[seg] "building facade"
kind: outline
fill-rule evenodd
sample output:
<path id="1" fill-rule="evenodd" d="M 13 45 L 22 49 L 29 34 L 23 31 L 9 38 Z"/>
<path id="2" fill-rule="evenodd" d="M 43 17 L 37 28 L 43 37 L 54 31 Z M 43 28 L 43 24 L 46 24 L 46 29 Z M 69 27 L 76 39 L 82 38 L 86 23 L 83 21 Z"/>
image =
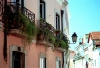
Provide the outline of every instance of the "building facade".
<path id="1" fill-rule="evenodd" d="M 1 0 L 0 3 L 0 66 L 3 68 L 66 68 L 66 54 L 65 54 L 68 50 L 69 46 L 68 45 L 68 40 L 67 38 L 69 33 L 68 10 L 67 6 L 68 2 L 65 0 Z"/>
<path id="2" fill-rule="evenodd" d="M 100 32 L 99 31 L 97 32 L 93 32 L 89 33 L 89 35 L 88 42 L 90 46 L 89 47 L 89 52 L 90 62 L 90 66 L 92 66 L 94 68 L 99 68 L 100 67 L 99 62 L 100 64 Z"/>
<path id="3" fill-rule="evenodd" d="M 76 60 L 77 63 L 74 64 L 77 65 L 75 64 L 79 65 L 79 63 L 83 63 L 83 68 L 99 68 L 100 67 L 99 62 L 100 64 L 100 32 L 99 31 L 97 32 L 90 32 L 90 33 L 85 35 L 82 39 L 82 41 L 81 45 L 77 46 L 78 53 L 80 53 L 80 55 L 84 57 L 82 61 L 81 57 L 77 62 Z M 81 62 L 78 62 L 79 60 Z"/>
<path id="4" fill-rule="evenodd" d="M 76 55 L 74 57 L 74 61 L 75 67 L 74 68 L 80 67 L 81 68 L 89 68 L 88 65 L 88 57 L 89 59 L 88 54 L 89 54 L 88 51 L 89 44 L 88 43 L 88 35 L 90 34 L 85 34 L 84 36 L 80 38 L 80 40 L 79 44 L 76 48 Z"/>

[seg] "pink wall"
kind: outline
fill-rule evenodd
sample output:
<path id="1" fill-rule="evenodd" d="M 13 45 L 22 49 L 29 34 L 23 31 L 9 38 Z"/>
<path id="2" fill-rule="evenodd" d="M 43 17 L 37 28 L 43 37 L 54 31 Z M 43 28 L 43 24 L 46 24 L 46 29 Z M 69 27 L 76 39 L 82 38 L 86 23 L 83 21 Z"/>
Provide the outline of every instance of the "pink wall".
<path id="1" fill-rule="evenodd" d="M 59 51 L 53 51 L 52 48 L 48 47 L 47 48 L 43 45 L 38 44 L 37 46 L 36 43 L 32 43 L 32 46 L 31 44 L 30 49 L 26 48 L 27 49 L 26 60 L 25 59 L 26 63 L 26 68 L 39 68 L 39 54 L 41 53 L 45 53 L 46 54 L 47 62 L 47 68 L 55 68 L 56 66 L 56 57 L 60 57 L 62 60 L 62 53 Z M 8 43 L 6 44 L 8 44 L 7 49 L 7 65 L 3 58 L 3 32 L 0 31 L 0 46 L 1 44 L 0 49 L 0 56 L 1 54 L 0 59 L 0 66 L 2 66 L 4 68 L 9 68 L 10 66 L 10 62 L 9 64 L 10 60 L 10 46 L 14 44 L 19 46 L 23 46 L 22 41 L 22 39 L 18 37 L 10 35 L 9 34 L 7 41 L 8 39 Z"/>
<path id="2" fill-rule="evenodd" d="M 47 68 L 56 68 L 56 57 L 60 57 L 61 61 L 62 64 L 62 52 L 58 51 L 52 51 L 52 48 L 48 47 L 46 50 L 45 46 L 38 44 L 40 45 L 36 45 L 36 41 L 35 43 L 34 41 L 30 47 L 30 49 L 26 48 L 27 55 L 26 56 L 26 61 L 25 59 L 26 63 L 26 68 L 39 68 L 39 55 L 40 53 L 44 53 L 46 54 L 47 62 Z M 20 46 L 24 46 L 22 43 L 22 38 L 16 37 L 18 36 L 9 35 L 7 41 L 7 63 L 4 61 L 3 56 L 3 48 L 4 40 L 4 36 L 2 31 L 0 31 L 0 67 L 5 68 L 10 68 L 10 63 L 11 65 L 10 60 L 10 56 L 11 58 L 10 53 L 10 46 L 14 44 Z M 55 8 L 60 11 L 61 7 L 56 1 L 57 0 L 45 0 L 46 2 L 46 14 L 47 22 L 51 23 L 53 26 L 55 22 L 54 18 L 55 20 L 54 16 L 55 18 L 55 12 L 54 10 Z M 39 20 L 39 0 L 26 0 L 26 4 L 25 6 L 29 9 L 34 13 L 35 13 L 35 20 Z M 47 16 L 51 15 L 50 16 L 50 17 Z"/>

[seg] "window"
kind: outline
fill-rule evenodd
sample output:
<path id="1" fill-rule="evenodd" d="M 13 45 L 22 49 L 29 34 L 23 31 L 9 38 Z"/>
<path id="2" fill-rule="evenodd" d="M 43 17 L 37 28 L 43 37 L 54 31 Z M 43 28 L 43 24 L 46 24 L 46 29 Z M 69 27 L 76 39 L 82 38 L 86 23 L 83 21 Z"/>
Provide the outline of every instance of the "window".
<path id="1" fill-rule="evenodd" d="M 56 30 L 60 30 L 60 17 L 58 13 L 56 13 Z M 59 39 L 60 37 L 58 33 L 57 32 L 56 35 Z"/>
<path id="2" fill-rule="evenodd" d="M 58 13 L 56 13 L 56 29 L 59 30 L 60 30 L 60 17 Z"/>
<path id="3" fill-rule="evenodd" d="M 20 52 L 14 51 L 13 50 L 12 57 L 12 68 L 25 68 L 25 54 Z"/>
<path id="4" fill-rule="evenodd" d="M 12 0 L 12 2 L 16 2 L 20 4 L 22 8 L 23 6 L 24 8 L 24 0 Z"/>
<path id="5" fill-rule="evenodd" d="M 40 58 L 40 68 L 46 68 L 46 58 Z"/>
<path id="6" fill-rule="evenodd" d="M 16 0 L 12 0 L 12 2 L 16 2 Z"/>
<path id="7" fill-rule="evenodd" d="M 56 68 L 61 68 L 61 61 L 60 60 L 56 60 Z"/>
<path id="8" fill-rule="evenodd" d="M 56 68 L 61 68 L 61 59 L 58 57 L 56 57 Z"/>
<path id="9" fill-rule="evenodd" d="M 45 21 L 45 1 L 44 0 L 40 0 L 40 18 L 44 19 Z"/>
<path id="10" fill-rule="evenodd" d="M 21 0 L 12 0 L 12 2 L 20 2 L 21 4 Z"/>

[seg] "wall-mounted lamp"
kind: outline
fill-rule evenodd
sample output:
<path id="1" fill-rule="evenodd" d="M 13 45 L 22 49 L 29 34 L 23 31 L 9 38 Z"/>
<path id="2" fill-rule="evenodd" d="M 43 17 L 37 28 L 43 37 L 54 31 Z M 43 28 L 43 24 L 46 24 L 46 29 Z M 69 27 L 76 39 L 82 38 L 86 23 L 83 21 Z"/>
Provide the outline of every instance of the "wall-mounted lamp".
<path id="1" fill-rule="evenodd" d="M 70 43 L 70 42 L 69 40 L 69 44 L 75 44 L 77 41 L 77 35 L 74 31 L 74 34 L 72 34 L 72 42 L 74 43 Z"/>

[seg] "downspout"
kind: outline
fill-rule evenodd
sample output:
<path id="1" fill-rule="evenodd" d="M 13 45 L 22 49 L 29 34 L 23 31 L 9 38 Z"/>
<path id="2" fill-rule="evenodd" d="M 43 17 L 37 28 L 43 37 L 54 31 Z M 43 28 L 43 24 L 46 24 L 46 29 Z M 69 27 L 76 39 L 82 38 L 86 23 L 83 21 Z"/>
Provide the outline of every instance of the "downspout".
<path id="1" fill-rule="evenodd" d="M 3 52 L 4 60 L 7 61 L 7 0 L 5 0 L 4 5 L 4 17 L 3 21 L 4 23 L 4 41 Z"/>
<path id="2" fill-rule="evenodd" d="M 64 68 L 64 52 L 62 52 L 62 58 L 63 56 L 62 61 L 62 68 Z"/>
<path id="3" fill-rule="evenodd" d="M 63 18 L 64 10 L 61 10 L 61 29 L 63 33 Z"/>
<path id="4" fill-rule="evenodd" d="M 63 33 L 63 18 L 64 10 L 61 10 L 61 29 Z M 62 68 L 64 68 L 64 59 L 65 61 L 64 56 L 64 52 L 62 52 Z"/>

